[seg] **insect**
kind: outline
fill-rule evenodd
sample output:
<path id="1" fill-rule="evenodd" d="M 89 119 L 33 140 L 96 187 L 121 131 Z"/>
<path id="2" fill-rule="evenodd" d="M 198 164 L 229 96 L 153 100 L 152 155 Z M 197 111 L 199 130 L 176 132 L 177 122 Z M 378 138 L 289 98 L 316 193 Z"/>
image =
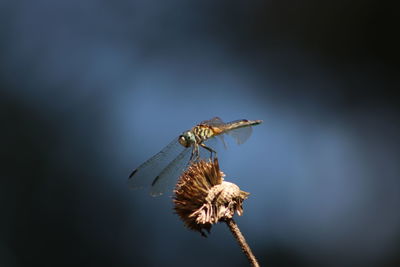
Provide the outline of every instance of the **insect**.
<path id="1" fill-rule="evenodd" d="M 207 140 L 225 134 L 231 135 L 235 139 L 238 144 L 244 143 L 250 136 L 252 132 L 252 126 L 262 123 L 262 120 L 238 120 L 226 123 L 224 123 L 218 116 L 211 119 L 201 122 L 189 130 L 185 131 L 171 142 L 159 152 L 142 164 L 130 174 L 128 181 L 131 187 L 136 188 L 151 185 L 150 195 L 157 196 L 163 194 L 166 188 L 184 171 L 191 161 L 197 161 L 201 155 L 200 147 L 210 152 L 211 159 L 217 152 L 205 144 Z"/>

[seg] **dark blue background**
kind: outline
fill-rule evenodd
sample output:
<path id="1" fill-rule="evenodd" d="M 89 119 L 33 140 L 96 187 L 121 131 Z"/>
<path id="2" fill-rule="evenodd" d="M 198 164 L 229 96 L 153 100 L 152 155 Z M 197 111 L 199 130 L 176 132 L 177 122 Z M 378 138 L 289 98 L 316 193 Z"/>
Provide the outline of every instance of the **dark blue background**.
<path id="1" fill-rule="evenodd" d="M 225 225 L 216 225 L 208 239 L 186 229 L 173 213 L 170 197 L 151 198 L 145 191 L 128 190 L 127 177 L 132 170 L 183 131 L 203 120 L 218 116 L 227 121 L 244 118 L 265 120 L 262 125 L 254 127 L 253 135 L 242 147 L 229 142 L 229 150 L 219 150 L 220 164 L 228 179 L 252 194 L 244 204 L 244 216 L 236 219 L 262 266 L 400 266 L 400 223 L 399 106 L 396 94 L 399 89 L 398 14 L 396 9 L 383 1 L 164 1 L 82 1 L 17 0 L 0 2 L 0 57 L 1 175 L 0 266 L 59 266 L 247 266 L 246 260 Z"/>

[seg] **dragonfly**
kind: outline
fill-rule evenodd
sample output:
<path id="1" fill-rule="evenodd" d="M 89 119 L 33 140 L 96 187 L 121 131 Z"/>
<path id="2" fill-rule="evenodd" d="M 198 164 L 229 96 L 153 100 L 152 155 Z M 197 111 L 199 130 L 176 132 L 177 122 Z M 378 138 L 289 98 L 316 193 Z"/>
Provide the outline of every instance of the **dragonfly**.
<path id="1" fill-rule="evenodd" d="M 143 163 L 130 174 L 128 182 L 131 188 L 141 188 L 146 186 L 150 186 L 150 193 L 153 197 L 161 195 L 165 192 L 166 188 L 171 187 L 178 177 L 187 167 L 192 162 L 198 161 L 201 158 L 206 158 L 204 151 L 211 158 L 216 157 L 216 151 L 207 145 L 207 141 L 219 136 L 226 147 L 223 137 L 226 134 L 232 136 L 235 140 L 237 144 L 243 144 L 250 136 L 252 132 L 252 126 L 262 123 L 262 120 L 249 120 L 243 119 L 225 123 L 218 117 L 211 118 L 213 119 L 203 121 L 175 138 L 165 147 L 159 152 Z"/>

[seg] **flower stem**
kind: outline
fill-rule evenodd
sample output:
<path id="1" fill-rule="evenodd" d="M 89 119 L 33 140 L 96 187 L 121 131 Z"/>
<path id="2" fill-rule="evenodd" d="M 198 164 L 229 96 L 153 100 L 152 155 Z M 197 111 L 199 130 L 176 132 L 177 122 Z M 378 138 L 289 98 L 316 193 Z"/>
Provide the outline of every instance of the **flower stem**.
<path id="1" fill-rule="evenodd" d="M 228 227 L 239 244 L 242 250 L 248 259 L 251 265 L 251 266 L 258 267 L 260 266 L 246 241 L 239 228 L 235 221 L 232 219 L 226 219 L 225 221 Z"/>

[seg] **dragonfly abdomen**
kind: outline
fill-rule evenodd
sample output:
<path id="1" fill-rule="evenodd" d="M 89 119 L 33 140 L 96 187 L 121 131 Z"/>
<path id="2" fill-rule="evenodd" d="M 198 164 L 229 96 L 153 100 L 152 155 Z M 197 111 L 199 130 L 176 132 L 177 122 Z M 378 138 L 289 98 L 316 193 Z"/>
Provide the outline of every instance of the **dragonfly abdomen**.
<path id="1" fill-rule="evenodd" d="M 263 122 L 261 121 L 263 120 L 248 120 L 244 119 L 242 120 L 238 120 L 226 123 L 226 124 L 224 128 L 226 128 L 222 131 L 224 132 L 228 131 L 245 127 L 257 125 Z"/>

